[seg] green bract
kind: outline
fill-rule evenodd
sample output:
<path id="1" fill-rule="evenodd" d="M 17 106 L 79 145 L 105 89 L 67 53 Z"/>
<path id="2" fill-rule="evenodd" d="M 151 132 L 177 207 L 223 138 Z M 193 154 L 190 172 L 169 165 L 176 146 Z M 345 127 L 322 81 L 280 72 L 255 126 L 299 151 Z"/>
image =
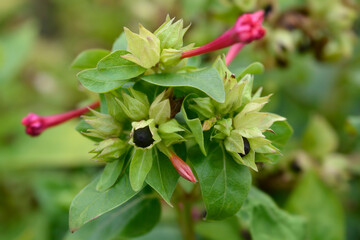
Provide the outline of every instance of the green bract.
<path id="1" fill-rule="evenodd" d="M 208 97 L 203 98 L 199 97 L 192 97 L 189 109 L 197 113 L 199 119 L 204 120 L 203 125 L 203 130 L 211 131 L 210 141 L 218 141 L 223 142 L 225 148 L 237 163 L 247 166 L 257 171 L 257 167 L 255 163 L 255 153 L 268 154 L 280 154 L 279 150 L 270 143 L 272 142 L 264 137 L 263 132 L 268 131 L 272 131 L 270 128 L 274 122 L 287 120 L 284 118 L 273 113 L 259 112 L 268 101 L 270 96 L 260 97 L 261 90 L 252 96 L 252 87 L 253 77 L 249 75 L 245 75 L 238 83 L 235 76 L 227 68 L 223 60 L 219 57 L 214 65 L 223 79 L 225 90 L 225 102 L 221 104 Z"/>
<path id="2" fill-rule="evenodd" d="M 207 212 L 206 219 L 219 220 L 236 214 L 247 197 L 251 184 L 251 175 L 247 166 L 257 171 L 256 161 L 262 161 L 270 155 L 279 154 L 278 148 L 283 146 L 291 131 L 287 124 L 279 124 L 272 130 L 272 123 L 286 119 L 275 114 L 260 111 L 268 101 L 270 96 L 261 97 L 261 90 L 252 95 L 253 75 L 263 71 L 263 66 L 259 63 L 250 64 L 237 78 L 228 69 L 221 57 L 216 60 L 212 67 L 200 68 L 188 65 L 187 60 L 181 58 L 183 51 L 192 48 L 192 44 L 183 48 L 183 37 L 189 27 L 184 28 L 182 20 L 175 21 L 167 17 L 165 23 L 152 33 L 140 25 L 138 35 L 125 28 L 124 32 L 116 41 L 111 52 L 104 50 L 92 50 L 82 53 L 72 65 L 83 70 L 78 74 L 79 81 L 89 90 L 100 94 L 101 105 L 100 112 L 92 110 L 90 115 L 83 116 L 83 122 L 76 128 L 96 142 L 92 153 L 96 155 L 92 158 L 106 164 L 101 176 L 80 192 L 71 205 L 70 226 L 72 230 L 76 230 L 86 223 L 102 215 L 111 217 L 113 208 L 122 209 L 127 214 L 127 207 L 138 206 L 137 201 L 159 203 L 152 198 L 159 196 L 172 206 L 172 196 L 180 176 L 192 182 L 199 181 L 202 196 Z M 122 236 L 128 237 L 131 226 L 121 231 Z M 154 220 L 160 214 L 158 209 L 154 209 Z M 151 229 L 144 224 L 145 232 Z M 142 196 L 149 196 L 147 200 Z"/>

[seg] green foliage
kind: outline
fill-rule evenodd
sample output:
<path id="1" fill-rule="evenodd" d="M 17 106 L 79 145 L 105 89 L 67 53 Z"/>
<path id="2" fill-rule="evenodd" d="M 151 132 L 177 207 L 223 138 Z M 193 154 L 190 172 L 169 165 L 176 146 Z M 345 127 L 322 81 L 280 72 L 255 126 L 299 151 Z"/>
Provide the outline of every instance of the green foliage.
<path id="1" fill-rule="evenodd" d="M 146 179 L 146 183 L 148 184 L 159 193 L 164 200 L 171 206 L 171 202 L 170 201 L 173 193 L 177 184 L 179 178 L 178 174 L 172 165 L 169 159 L 162 153 L 158 151 L 153 151 L 153 166 L 148 174 Z"/>
<path id="2" fill-rule="evenodd" d="M 220 103 L 225 101 L 225 95 L 223 86 L 222 81 L 217 72 L 214 68 L 208 68 L 198 71 L 186 73 L 176 73 L 178 74 L 171 73 L 167 73 L 148 75 L 142 76 L 141 79 L 149 83 L 161 86 L 170 87 L 189 87 L 197 89 L 201 91 Z"/>
<path id="3" fill-rule="evenodd" d="M 110 53 L 111 52 L 107 50 L 97 49 L 89 49 L 91 50 L 87 50 L 81 53 L 76 57 L 71 66 L 73 67 L 71 68 L 83 69 L 92 68 L 96 68 L 97 64 L 99 61 Z"/>
<path id="4" fill-rule="evenodd" d="M 159 220 L 161 211 L 161 206 L 159 200 L 150 196 L 144 194 L 139 196 L 138 196 L 125 204 L 111 211 L 89 223 L 79 230 L 74 233 L 67 235 L 66 240 L 88 240 L 103 239 L 105 240 L 116 239 L 140 236 L 148 232 L 156 225 Z"/>
<path id="5" fill-rule="evenodd" d="M 134 63 L 121 57 L 127 52 L 122 50 L 118 50 L 110 54 L 104 58 L 99 61 L 96 68 L 89 69 L 81 71 L 77 76 L 82 85 L 91 91 L 99 93 L 107 92 L 118 88 L 125 84 L 130 79 L 138 76 L 145 72 L 145 69 Z"/>
<path id="6" fill-rule="evenodd" d="M 343 209 L 340 201 L 331 188 L 325 185 L 314 172 L 310 171 L 301 178 L 286 204 L 286 208 L 289 212 L 300 215 L 305 217 L 307 221 L 307 235 L 309 239 L 314 240 L 326 239 L 333 240 L 338 240 L 345 239 L 345 222 Z"/>
<path id="7" fill-rule="evenodd" d="M 74 199 L 70 207 L 69 220 L 69 226 L 71 231 L 73 232 L 77 230 L 86 223 L 102 215 L 123 204 L 136 195 L 137 192 L 134 191 L 131 186 L 127 174 L 124 174 L 116 183 L 113 187 L 103 192 L 96 191 L 96 187 L 100 178 L 97 178 L 93 181 L 80 192 Z"/>
<path id="8" fill-rule="evenodd" d="M 251 181 L 251 175 L 247 167 L 235 163 L 230 155 L 225 152 L 224 147 L 213 141 L 207 148 L 207 156 L 203 156 L 199 151 L 199 148 L 196 146 L 189 149 L 188 157 L 192 164 L 197 174 L 201 188 L 203 198 L 207 212 L 206 219 L 211 220 L 218 220 L 226 218 L 236 214 L 239 210 L 245 200 L 250 189 Z"/>
<path id="9" fill-rule="evenodd" d="M 252 187 L 249 193 L 249 195 L 243 206 L 237 215 L 240 219 L 244 219 L 250 227 L 249 227 L 253 240 L 274 240 L 278 239 L 301 240 L 306 239 L 306 223 L 304 218 L 294 215 L 292 215 L 279 208 L 273 200 L 267 195 L 254 187 Z"/>

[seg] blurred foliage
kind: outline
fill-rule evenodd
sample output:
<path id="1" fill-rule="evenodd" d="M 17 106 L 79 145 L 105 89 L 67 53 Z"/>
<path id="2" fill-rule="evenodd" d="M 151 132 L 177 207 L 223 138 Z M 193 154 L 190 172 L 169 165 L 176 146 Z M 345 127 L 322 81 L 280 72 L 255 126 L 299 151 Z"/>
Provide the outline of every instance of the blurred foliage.
<path id="1" fill-rule="evenodd" d="M 267 36 L 265 40 L 245 48 L 229 67 L 233 72 L 238 73 L 252 61 L 264 62 L 266 68 L 265 73 L 254 78 L 256 87 L 263 86 L 264 94 L 275 93 L 266 109 L 286 117 L 294 130 L 293 138 L 285 148 L 278 165 L 259 166 L 259 173 L 254 173 L 255 185 L 273 197 L 279 206 L 307 220 L 307 232 L 309 239 L 357 239 L 360 234 L 360 111 L 360 45 L 357 39 L 360 33 L 359 2 L 350 0 L 313 1 L 297 0 L 196 0 L 150 0 L 128 0 L 124 1 L 108 0 L 84 0 L 72 1 L 50 0 L 0 0 L 0 156 L 0 240 L 17 239 L 21 240 L 62 239 L 68 234 L 68 210 L 72 199 L 100 169 L 87 153 L 91 148 L 91 142 L 73 130 L 76 122 L 70 122 L 47 131 L 35 140 L 25 135 L 23 128 L 20 124 L 21 118 L 31 111 L 42 115 L 53 114 L 82 106 L 92 101 L 96 97 L 86 93 L 76 80 L 75 72 L 69 68 L 74 57 L 84 49 L 93 48 L 111 49 L 111 44 L 123 30 L 123 25 L 135 30 L 139 22 L 153 31 L 165 18 L 166 14 L 184 19 L 186 24 L 193 24 L 185 36 L 187 43 L 196 42 L 198 46 L 213 39 L 229 27 L 241 13 L 271 6 L 272 10 L 267 18 Z M 247 239 L 252 228 L 248 223 L 231 217 L 217 224 L 197 221 L 195 229 L 200 239 Z M 162 239 L 170 233 L 174 239 L 181 239 L 173 209 L 166 208 L 162 213 L 161 223 L 149 234 L 137 239 Z M 202 57 L 206 61 L 212 61 L 222 50 Z M 295 24 L 306 22 L 307 29 Z M 269 212 L 281 210 L 275 205 Z"/>

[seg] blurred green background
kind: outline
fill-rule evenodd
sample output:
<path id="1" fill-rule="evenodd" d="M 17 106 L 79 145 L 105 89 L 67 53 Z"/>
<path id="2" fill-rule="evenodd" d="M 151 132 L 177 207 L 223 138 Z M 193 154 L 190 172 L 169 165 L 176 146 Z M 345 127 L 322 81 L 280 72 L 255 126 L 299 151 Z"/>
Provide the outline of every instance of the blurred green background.
<path id="1" fill-rule="evenodd" d="M 277 165 L 262 166 L 259 173 L 254 173 L 254 184 L 271 195 L 280 206 L 291 212 L 304 216 L 310 223 L 311 239 L 357 239 L 360 235 L 360 47 L 358 39 L 360 32 L 359 2 L 348 0 L 290 0 L 179 0 L 80 0 L 74 1 L 52 0 L 1 0 L 0 6 L 0 240 L 63 239 L 68 231 L 68 209 L 72 199 L 98 172 L 101 166 L 90 160 L 91 156 L 88 152 L 93 144 L 74 130 L 77 121 L 73 120 L 58 127 L 49 129 L 36 139 L 25 135 L 21 120 L 29 111 L 43 115 L 55 114 L 88 104 L 97 98 L 78 84 L 75 71 L 69 67 L 77 54 L 86 49 L 93 48 L 111 49 L 112 44 L 125 25 L 134 31 L 139 23 L 154 31 L 164 20 L 168 12 L 171 17 L 182 18 L 192 26 L 185 37 L 187 43 L 194 42 L 198 46 L 211 41 L 232 25 L 241 13 L 261 9 L 272 10 L 266 20 L 267 35 L 265 39 L 246 47 L 230 65 L 230 69 L 236 73 L 254 61 L 262 62 L 266 68 L 265 74 L 255 76 L 255 90 L 262 85 L 265 94 L 274 93 L 266 110 L 285 116 L 294 129 L 294 134 Z M 238 230 L 231 219 L 215 225 L 211 223 L 197 223 L 196 230 L 201 239 L 244 239 L 249 239 L 246 232 Z M 161 234 L 170 233 L 175 239 L 180 238 L 171 209 L 165 207 L 163 221 L 146 239 L 161 239 Z M 210 64 L 222 50 L 202 57 L 204 64 Z"/>

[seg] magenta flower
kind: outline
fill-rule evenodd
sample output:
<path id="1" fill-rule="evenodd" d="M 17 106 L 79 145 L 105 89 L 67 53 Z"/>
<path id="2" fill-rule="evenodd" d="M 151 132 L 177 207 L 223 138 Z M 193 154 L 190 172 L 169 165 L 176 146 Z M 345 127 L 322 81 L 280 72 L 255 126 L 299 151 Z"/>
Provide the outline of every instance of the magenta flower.
<path id="1" fill-rule="evenodd" d="M 86 107 L 78 109 L 73 110 L 65 113 L 48 116 L 40 116 L 36 114 L 32 113 L 30 113 L 25 117 L 22 119 L 22 123 L 26 128 L 26 133 L 31 136 L 36 136 L 40 135 L 43 131 L 50 127 L 55 126 L 62 123 L 67 121 L 73 118 L 78 117 L 85 113 L 89 111 L 89 108 L 96 108 L 101 104 L 98 101 Z"/>
<path id="2" fill-rule="evenodd" d="M 264 18 L 264 12 L 265 11 L 261 10 L 254 13 L 247 13 L 240 16 L 237 20 L 234 26 L 223 34 L 213 41 L 198 48 L 197 48 L 183 52 L 181 58 L 185 58 L 194 56 L 225 48 L 237 43 L 247 44 L 255 40 L 261 39 L 265 34 L 266 30 L 262 27 L 262 23 Z"/>
<path id="3" fill-rule="evenodd" d="M 174 153 L 172 152 L 170 152 L 170 159 L 173 165 L 181 177 L 192 182 L 196 182 L 197 181 L 190 167 L 179 157 Z"/>

